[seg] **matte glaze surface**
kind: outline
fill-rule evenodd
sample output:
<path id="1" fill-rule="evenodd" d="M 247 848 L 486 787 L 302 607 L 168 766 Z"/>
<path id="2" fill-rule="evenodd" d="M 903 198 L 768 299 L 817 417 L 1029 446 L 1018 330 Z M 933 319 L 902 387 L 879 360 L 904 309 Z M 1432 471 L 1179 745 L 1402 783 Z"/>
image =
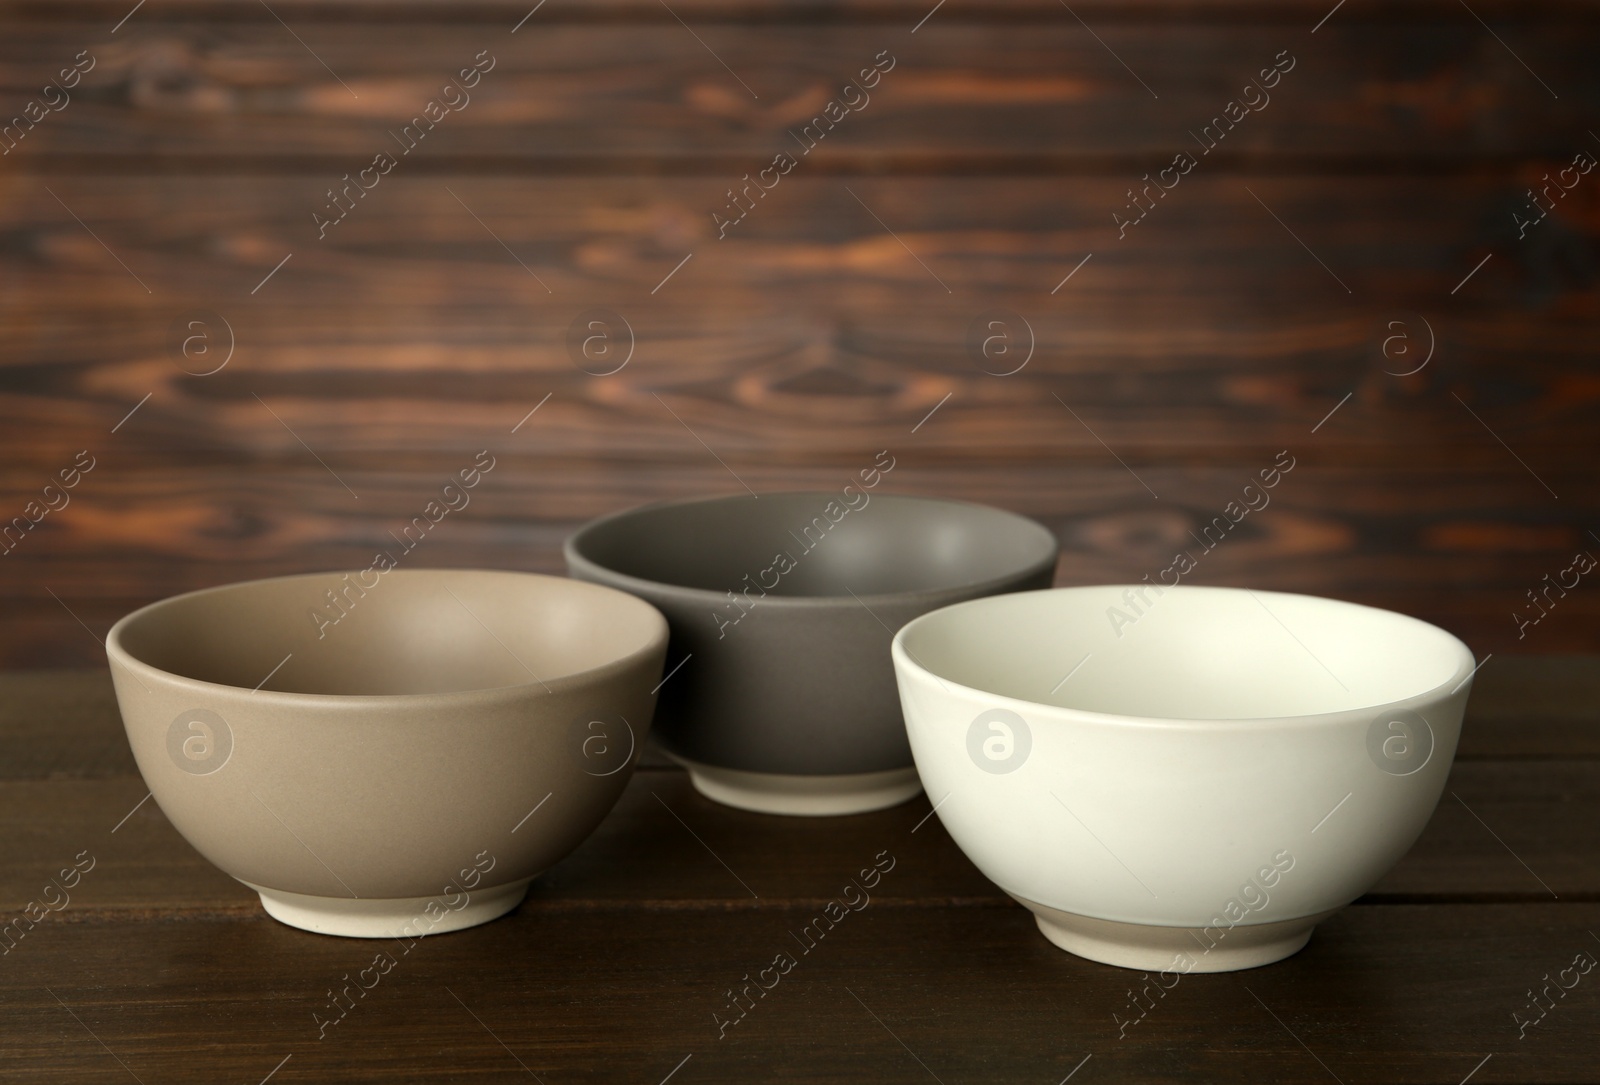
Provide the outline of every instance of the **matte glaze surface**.
<path id="1" fill-rule="evenodd" d="M 894 658 L 915 764 L 951 836 L 986 876 L 1062 931 L 1051 910 L 1110 923 L 1210 930 L 1219 955 L 1207 963 L 1197 942 L 1191 970 L 1209 970 L 1227 957 L 1226 932 L 1238 926 L 1309 920 L 1342 906 L 1370 888 L 1417 839 L 1438 801 L 1454 754 L 1474 663 L 1463 643 L 1437 627 L 1391 612 L 1306 596 L 1231 588 L 1081 587 L 1013 595 L 946 608 L 910 624 L 895 638 Z M 1161 962 L 1125 952 L 1095 958 L 1150 969 L 1173 961 L 1168 943 L 1152 935 L 1149 948 L 1167 954 Z"/>
<path id="2" fill-rule="evenodd" d="M 106 641 L 118 700 L 134 756 L 155 800 L 176 828 L 211 862 L 246 884 L 323 901 L 334 914 L 332 933 L 383 933 L 339 928 L 339 902 L 362 901 L 348 916 L 384 911 L 376 902 L 446 897 L 452 914 L 462 893 L 474 900 L 531 878 L 573 850 L 608 812 L 625 785 L 649 727 L 668 634 L 661 615 L 631 595 L 561 578 L 520 573 L 461 570 L 394 570 L 366 584 L 353 575 L 316 574 L 234 584 L 164 600 L 119 620 Z"/>
<path id="3" fill-rule="evenodd" d="M 875 494 L 857 509 L 847 509 L 838 491 L 729 497 L 645 506 L 594 522 L 569 539 L 564 550 L 571 575 L 637 593 L 665 613 L 673 631 L 668 668 L 692 656 L 662 687 L 656 734 L 668 751 L 695 763 L 748 772 L 794 775 L 866 774 L 906 768 L 912 763 L 895 689 L 889 646 L 894 630 L 925 612 L 951 603 L 1001 592 L 1049 586 L 1059 547 L 1049 531 L 1033 521 L 1001 510 L 960 502 Z"/>

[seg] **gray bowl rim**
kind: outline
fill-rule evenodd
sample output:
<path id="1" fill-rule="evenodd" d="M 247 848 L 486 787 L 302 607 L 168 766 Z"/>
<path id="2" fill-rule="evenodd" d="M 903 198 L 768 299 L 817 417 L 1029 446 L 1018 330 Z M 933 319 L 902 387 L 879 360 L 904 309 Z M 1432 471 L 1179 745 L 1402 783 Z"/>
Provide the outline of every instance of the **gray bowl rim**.
<path id="1" fill-rule="evenodd" d="M 992 505 L 955 499 L 899 494 L 881 494 L 876 497 L 935 506 L 973 508 L 1005 517 L 1024 529 L 1038 533 L 1041 542 L 1048 540 L 1047 553 L 1010 572 L 978 581 L 924 590 L 867 594 L 841 594 L 794 596 L 765 595 L 762 606 L 790 610 L 864 606 L 871 602 L 889 604 L 911 601 L 939 606 L 975 595 L 989 595 L 1009 584 L 1046 571 L 1053 573 L 1060 557 L 1060 542 L 1046 526 L 1028 516 Z M 761 496 L 836 498 L 839 490 L 767 490 L 755 498 L 734 494 L 668 499 L 636 505 L 589 521 L 568 536 L 563 545 L 563 554 L 569 569 L 593 570 L 605 574 L 607 584 L 627 585 L 629 590 L 666 593 L 681 599 L 718 605 L 726 602 L 725 592 L 636 577 L 617 571 L 582 554 L 578 549 L 587 535 L 645 512 L 658 509 L 757 499 Z"/>

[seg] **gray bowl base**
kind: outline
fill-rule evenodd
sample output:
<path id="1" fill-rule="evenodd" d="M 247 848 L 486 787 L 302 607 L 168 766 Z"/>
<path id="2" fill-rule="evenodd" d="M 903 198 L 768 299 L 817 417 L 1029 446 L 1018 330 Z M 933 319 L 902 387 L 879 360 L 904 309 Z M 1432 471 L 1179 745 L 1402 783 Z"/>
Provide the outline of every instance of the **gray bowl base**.
<path id="1" fill-rule="evenodd" d="M 1118 967 L 1171 974 L 1229 972 L 1269 965 L 1293 955 L 1306 945 L 1316 924 L 1331 915 L 1332 911 L 1290 920 L 1229 927 L 1195 928 L 1160 926 L 1102 920 L 1063 911 L 1008 893 L 1034 915 L 1039 930 L 1053 945 L 1077 956 Z"/>
<path id="2" fill-rule="evenodd" d="M 864 813 L 889 808 L 910 800 L 922 791 L 922 784 L 914 767 L 859 774 L 831 775 L 793 775 L 743 771 L 701 764 L 671 753 L 667 754 L 687 769 L 694 787 L 702 796 L 724 805 L 751 812 L 792 816 L 835 816 Z"/>
<path id="3" fill-rule="evenodd" d="M 513 910 L 524 900 L 531 878 L 509 884 L 463 892 L 467 900 L 453 909 L 438 897 L 371 899 L 311 896 L 244 883 L 259 894 L 265 911 L 273 918 L 289 926 L 321 934 L 358 938 L 405 938 L 460 930 L 487 923 Z"/>

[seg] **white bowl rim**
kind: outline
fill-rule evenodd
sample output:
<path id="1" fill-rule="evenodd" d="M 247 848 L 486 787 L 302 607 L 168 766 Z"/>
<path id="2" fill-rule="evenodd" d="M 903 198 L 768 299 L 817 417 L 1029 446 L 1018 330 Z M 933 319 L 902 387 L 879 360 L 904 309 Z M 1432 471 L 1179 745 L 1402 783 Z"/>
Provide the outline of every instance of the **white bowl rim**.
<path id="1" fill-rule="evenodd" d="M 487 697 L 492 703 L 512 702 L 532 696 L 550 696 L 580 688 L 621 673 L 666 642 L 669 630 L 663 615 L 646 600 L 607 586 L 560 576 L 525 571 L 468 567 L 420 567 L 390 570 L 383 576 L 450 573 L 495 574 L 612 592 L 644 607 L 640 614 L 656 628 L 642 647 L 598 666 L 545 679 L 507 685 L 426 693 L 370 694 L 309 693 L 263 689 L 256 690 L 194 678 L 154 666 L 133 655 L 121 642 L 124 629 L 151 611 L 195 597 L 252 584 L 353 575 L 359 570 L 326 570 L 231 582 L 181 593 L 149 603 L 119 618 L 104 640 L 109 664 L 119 665 L 143 685 L 146 678 L 201 695 L 249 695 L 266 703 L 288 706 L 356 709 L 364 707 L 413 708 L 427 710 L 459 707 L 464 701 L 482 704 Z"/>
<path id="2" fill-rule="evenodd" d="M 924 614 L 902 626 L 892 640 L 891 651 L 895 666 L 928 678 L 947 689 L 955 689 L 1014 711 L 1035 713 L 1029 723 L 1052 724 L 1082 723 L 1161 730 L 1234 729 L 1256 729 L 1268 724 L 1303 726 L 1343 723 L 1353 714 L 1361 715 L 1449 698 L 1466 685 L 1479 667 L 1470 649 L 1458 637 L 1435 625 L 1402 613 L 1324 596 L 1211 585 L 1179 585 L 1166 587 L 1166 591 L 1234 593 L 1252 592 L 1257 595 L 1280 598 L 1299 598 L 1401 618 L 1435 631 L 1459 650 L 1460 661 L 1454 674 L 1444 682 L 1399 699 L 1317 713 L 1239 717 L 1203 718 L 1162 717 L 1112 713 L 1060 706 L 981 689 L 944 677 L 916 660 L 905 647 L 904 640 L 916 628 L 954 610 L 984 605 L 992 606 L 1017 597 L 1109 589 L 1138 588 L 1137 584 L 1095 584 L 1066 586 L 992 596 L 961 602 Z"/>

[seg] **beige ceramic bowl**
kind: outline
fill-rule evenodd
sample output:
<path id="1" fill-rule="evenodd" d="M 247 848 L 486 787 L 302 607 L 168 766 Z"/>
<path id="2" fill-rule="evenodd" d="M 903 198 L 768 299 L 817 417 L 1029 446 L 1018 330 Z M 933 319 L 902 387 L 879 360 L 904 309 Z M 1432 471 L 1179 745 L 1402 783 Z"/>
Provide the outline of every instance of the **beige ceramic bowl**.
<path id="1" fill-rule="evenodd" d="M 550 576 L 475 570 L 369 570 L 362 574 L 313 574 L 247 582 L 185 594 L 146 607 L 119 620 L 106 641 L 117 697 L 135 758 L 155 800 L 175 827 L 206 859 L 259 892 L 267 912 L 287 924 L 323 933 L 367 937 L 436 933 L 486 922 L 516 907 L 532 878 L 572 851 L 611 809 L 627 782 L 649 726 L 667 642 L 667 623 L 652 606 L 617 590 Z"/>

